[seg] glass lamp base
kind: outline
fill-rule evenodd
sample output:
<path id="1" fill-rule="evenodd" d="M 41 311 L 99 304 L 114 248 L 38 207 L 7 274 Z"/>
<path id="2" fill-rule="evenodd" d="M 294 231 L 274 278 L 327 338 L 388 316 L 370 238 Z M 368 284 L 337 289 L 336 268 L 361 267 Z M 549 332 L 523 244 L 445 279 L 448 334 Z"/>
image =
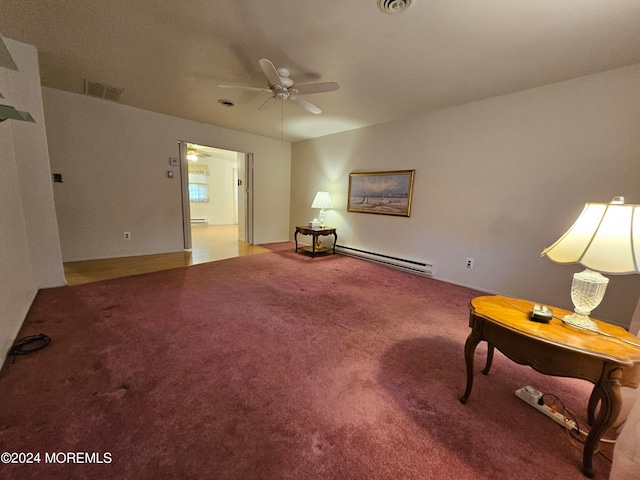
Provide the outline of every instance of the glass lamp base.
<path id="1" fill-rule="evenodd" d="M 321 228 L 325 228 L 326 227 L 325 223 L 326 217 L 326 213 L 324 209 L 321 209 L 319 215 L 320 226 Z"/>
<path id="2" fill-rule="evenodd" d="M 563 325 L 573 330 L 578 331 L 584 333 L 598 333 L 600 330 L 596 323 L 587 316 L 574 313 L 573 314 L 564 316 L 562 320 L 563 321 Z"/>

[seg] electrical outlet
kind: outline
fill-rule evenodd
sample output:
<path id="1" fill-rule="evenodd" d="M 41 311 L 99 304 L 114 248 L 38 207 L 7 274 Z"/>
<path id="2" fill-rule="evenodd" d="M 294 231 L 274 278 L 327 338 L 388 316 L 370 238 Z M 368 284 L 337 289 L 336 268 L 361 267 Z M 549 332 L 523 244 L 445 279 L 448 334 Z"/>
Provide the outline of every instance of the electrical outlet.
<path id="1" fill-rule="evenodd" d="M 124 232 L 124 239 L 126 240 L 130 240 L 131 238 L 131 233 L 129 232 Z"/>
<path id="2" fill-rule="evenodd" d="M 474 266 L 474 258 L 470 257 L 467 257 L 466 262 L 466 268 L 472 269 Z"/>

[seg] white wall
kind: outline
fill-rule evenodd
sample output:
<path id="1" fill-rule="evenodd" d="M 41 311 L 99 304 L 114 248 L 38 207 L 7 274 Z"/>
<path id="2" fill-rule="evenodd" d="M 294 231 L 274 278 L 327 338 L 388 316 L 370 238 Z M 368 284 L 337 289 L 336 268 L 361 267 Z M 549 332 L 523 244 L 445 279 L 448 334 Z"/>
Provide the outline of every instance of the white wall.
<path id="1" fill-rule="evenodd" d="M 190 218 L 206 218 L 209 225 L 228 225 L 237 223 L 237 204 L 234 200 L 235 190 L 239 187 L 234 182 L 234 170 L 237 166 L 237 161 L 225 158 L 212 156 L 198 159 L 197 163 L 208 166 L 209 170 L 209 174 L 206 178 L 209 189 L 209 203 L 190 203 Z"/>
<path id="2" fill-rule="evenodd" d="M 628 204 L 640 202 L 640 64 L 625 68 L 429 113 L 418 117 L 365 128 L 294 144 L 292 150 L 291 226 L 305 223 L 318 214 L 310 206 L 317 190 L 330 191 L 336 209 L 328 211 L 327 223 L 338 228 L 339 244 L 371 251 L 436 264 L 436 278 L 492 292 L 507 294 L 572 309 L 569 294 L 572 274 L 583 268 L 557 265 L 538 254 L 569 228 L 587 201 L 608 202 L 616 195 L 625 195 Z M 416 169 L 411 218 L 346 212 L 349 172 Z M 593 316 L 628 326 L 640 294 L 640 275 L 611 277 L 607 295 Z M 465 269 L 466 257 L 475 257 L 475 268 Z"/>
<path id="3" fill-rule="evenodd" d="M 43 87 L 43 95 L 52 172 L 63 174 L 63 183 L 54 183 L 54 189 L 63 259 L 69 261 L 182 251 L 183 246 L 180 169 L 169 165 L 169 158 L 178 156 L 178 140 L 236 151 L 255 153 L 255 183 L 254 244 L 288 240 L 289 234 L 290 145 L 276 140 L 167 116 L 85 96 Z M 125 241 L 122 234 L 126 231 L 131 232 L 132 240 Z M 167 178 L 167 170 L 174 170 L 175 178 Z"/>
<path id="4" fill-rule="evenodd" d="M 4 361 L 7 351 L 13 343 L 31 304 L 39 288 L 64 285 L 64 279 L 51 185 L 39 75 L 37 51 L 31 46 L 4 38 L 5 43 L 18 67 L 18 72 L 0 68 L 0 90 L 5 97 L 1 102 L 29 112 L 37 123 L 32 123 L 9 120 L 0 123 L 0 198 L 0 243 L 0 366 Z"/>

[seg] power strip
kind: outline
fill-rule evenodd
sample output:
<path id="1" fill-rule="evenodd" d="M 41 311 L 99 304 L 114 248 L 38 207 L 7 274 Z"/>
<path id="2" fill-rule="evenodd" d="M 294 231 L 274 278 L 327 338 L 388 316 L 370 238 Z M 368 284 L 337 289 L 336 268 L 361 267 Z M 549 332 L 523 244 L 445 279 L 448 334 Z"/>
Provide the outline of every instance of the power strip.
<path id="1" fill-rule="evenodd" d="M 540 404 L 539 402 L 543 394 L 536 389 L 530 386 L 527 386 L 515 391 L 515 395 L 538 410 L 543 413 L 568 430 L 573 430 L 577 429 L 575 422 L 561 413 L 556 411 L 555 412 L 548 406 L 544 404 Z"/>

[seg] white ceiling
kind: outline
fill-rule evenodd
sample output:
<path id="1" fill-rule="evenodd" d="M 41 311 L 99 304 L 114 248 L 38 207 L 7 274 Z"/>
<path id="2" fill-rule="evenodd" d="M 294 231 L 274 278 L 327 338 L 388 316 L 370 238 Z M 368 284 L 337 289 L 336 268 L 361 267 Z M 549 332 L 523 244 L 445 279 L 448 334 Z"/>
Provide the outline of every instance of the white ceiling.
<path id="1" fill-rule="evenodd" d="M 387 15 L 378 10 L 376 0 L 147 0 L 0 0 L 0 34 L 36 46 L 39 51 L 42 83 L 47 86 L 82 94 L 85 79 L 124 89 L 120 103 L 183 118 L 280 139 L 293 142 L 420 114 L 427 111 L 526 89 L 640 62 L 640 0 L 413 0 L 413 5 L 401 15 Z M 338 91 L 304 96 L 323 109 L 322 115 L 313 115 L 289 102 L 264 111 L 257 110 L 269 94 L 217 88 L 217 83 L 266 87 L 266 80 L 257 61 L 265 56 L 278 67 L 287 67 L 297 84 L 334 81 L 341 85 Z M 232 109 L 221 106 L 217 101 L 225 98 L 237 103 Z"/>

